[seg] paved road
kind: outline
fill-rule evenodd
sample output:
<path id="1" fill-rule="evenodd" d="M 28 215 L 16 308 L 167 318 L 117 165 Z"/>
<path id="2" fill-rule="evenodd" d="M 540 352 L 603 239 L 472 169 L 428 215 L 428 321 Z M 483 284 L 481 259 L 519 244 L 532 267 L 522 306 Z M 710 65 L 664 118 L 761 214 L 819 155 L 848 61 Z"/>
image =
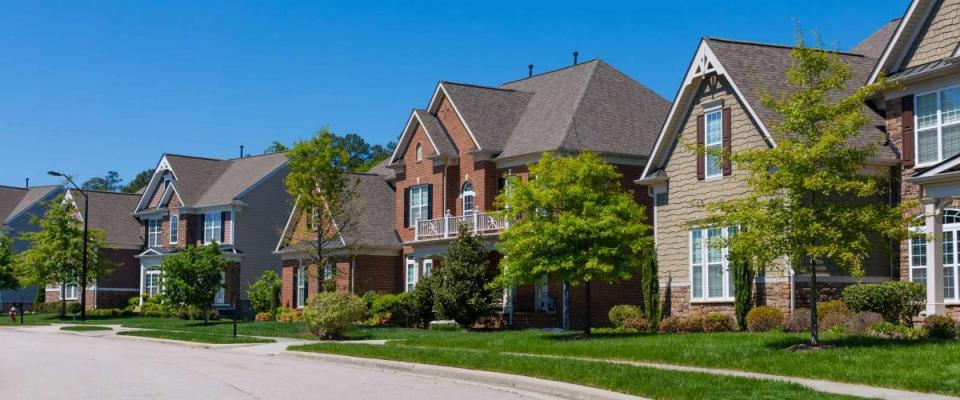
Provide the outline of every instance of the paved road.
<path id="1" fill-rule="evenodd" d="M 258 354 L 264 352 L 251 348 L 213 349 L 198 349 L 169 344 L 123 338 L 100 337 L 63 333 L 24 332 L 0 328 L 0 399 L 257 399 L 406 399 L 427 400 L 432 399 L 481 400 L 546 398 L 541 396 L 508 392 L 497 388 L 410 374 L 339 365 L 315 360 Z"/>

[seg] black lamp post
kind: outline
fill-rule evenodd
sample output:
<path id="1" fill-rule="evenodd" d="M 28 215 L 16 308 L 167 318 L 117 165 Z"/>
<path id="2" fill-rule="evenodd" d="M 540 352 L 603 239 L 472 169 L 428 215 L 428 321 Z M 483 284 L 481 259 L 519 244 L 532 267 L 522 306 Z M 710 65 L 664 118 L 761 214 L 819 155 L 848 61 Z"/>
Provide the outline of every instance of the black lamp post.
<path id="1" fill-rule="evenodd" d="M 54 171 L 48 171 L 48 175 L 54 176 L 63 177 L 80 193 L 84 196 L 83 227 L 83 243 L 82 266 L 80 280 L 80 290 L 81 288 L 80 303 L 81 307 L 80 312 L 81 321 L 85 321 L 86 311 L 86 291 L 87 281 L 88 259 L 88 221 L 89 197 L 68 175 Z"/>

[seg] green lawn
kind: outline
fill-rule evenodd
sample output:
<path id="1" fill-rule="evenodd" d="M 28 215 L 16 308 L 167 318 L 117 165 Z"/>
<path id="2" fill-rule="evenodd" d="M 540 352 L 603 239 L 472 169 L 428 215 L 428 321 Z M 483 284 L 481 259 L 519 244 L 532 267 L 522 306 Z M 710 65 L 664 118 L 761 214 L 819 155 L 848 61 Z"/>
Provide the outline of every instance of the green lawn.
<path id="1" fill-rule="evenodd" d="M 316 344 L 290 348 L 297 350 L 423 363 L 500 372 L 522 375 L 589 386 L 657 399 L 740 399 L 744 398 L 759 399 L 844 399 L 850 397 L 838 396 L 812 391 L 799 385 L 742 378 L 726 377 L 697 373 L 679 372 L 610 364 L 569 360 L 548 359 L 503 355 L 485 351 L 434 349 L 421 349 L 402 346 L 385 346 L 354 344 Z"/>
<path id="2" fill-rule="evenodd" d="M 164 339 L 213 344 L 233 344 L 256 343 L 271 343 L 276 342 L 273 340 L 242 336 L 235 337 L 225 335 L 209 334 L 193 332 L 156 330 L 145 330 L 141 331 L 129 331 L 117 333 L 120 335 Z"/>
<path id="3" fill-rule="evenodd" d="M 85 332 L 92 331 L 109 331 L 113 329 L 105 326 L 87 325 L 83 325 L 81 326 L 65 326 L 60 328 L 60 330 L 65 331 Z"/>
<path id="4" fill-rule="evenodd" d="M 25 324 L 30 325 L 44 325 L 63 322 L 81 324 L 102 325 L 106 324 L 137 328 L 206 333 L 206 334 L 232 336 L 233 324 L 231 320 L 210 321 L 207 325 L 201 321 L 154 317 L 130 317 L 112 318 L 90 317 L 84 322 L 70 318 L 61 321 L 56 314 L 25 315 Z M 313 338 L 303 323 L 283 323 L 271 321 L 272 322 L 238 322 L 238 334 L 249 336 L 266 336 L 292 338 L 309 339 Z M 0 322 L 0 326 L 11 325 L 8 319 Z"/>

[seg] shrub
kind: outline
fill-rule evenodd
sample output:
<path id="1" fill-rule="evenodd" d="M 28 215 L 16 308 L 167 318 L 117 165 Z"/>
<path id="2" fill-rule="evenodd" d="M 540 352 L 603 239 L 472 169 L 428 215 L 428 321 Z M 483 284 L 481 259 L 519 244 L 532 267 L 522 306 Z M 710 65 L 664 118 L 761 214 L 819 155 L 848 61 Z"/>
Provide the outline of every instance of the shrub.
<path id="1" fill-rule="evenodd" d="M 378 324 L 400 326 L 411 326 L 413 323 L 413 314 L 414 314 L 412 298 L 410 293 L 401 293 L 399 294 L 388 294 L 377 296 L 372 302 L 371 311 Z"/>
<path id="2" fill-rule="evenodd" d="M 294 310 L 291 309 L 291 308 L 283 306 L 279 306 L 275 311 L 275 315 L 279 315 L 283 313 L 288 313 Z"/>
<path id="3" fill-rule="evenodd" d="M 850 314 L 850 311 L 845 303 L 839 300 L 831 300 L 817 304 L 817 317 L 818 323 L 823 322 L 828 316 L 837 315 L 830 320 L 832 321 L 842 323 L 844 317 Z"/>
<path id="4" fill-rule="evenodd" d="M 76 302 L 67 302 L 66 307 L 66 312 L 68 315 L 71 314 L 79 314 L 81 310 L 81 306 L 80 303 Z"/>
<path id="5" fill-rule="evenodd" d="M 766 332 L 783 326 L 785 319 L 784 314 L 777 308 L 765 305 L 763 305 L 752 309 L 747 315 L 747 330 L 755 332 Z"/>
<path id="6" fill-rule="evenodd" d="M 674 316 L 668 316 L 660 321 L 658 325 L 658 330 L 662 332 L 669 333 L 677 333 L 682 332 L 682 324 L 683 320 L 681 318 Z"/>
<path id="7" fill-rule="evenodd" d="M 859 312 L 848 317 L 844 323 L 843 328 L 845 333 L 849 335 L 861 336 L 867 334 L 867 330 L 872 326 L 883 321 L 883 317 L 880 314 L 872 312 Z"/>
<path id="8" fill-rule="evenodd" d="M 868 311 L 881 314 L 887 322 L 911 324 L 913 318 L 923 309 L 925 302 L 925 290 L 923 285 L 914 282 L 896 281 L 892 281 L 881 284 L 858 284 L 847 287 L 843 292 L 843 299 L 852 311 L 857 312 Z"/>
<path id="9" fill-rule="evenodd" d="M 621 329 L 625 331 L 632 332 L 647 332 L 651 330 L 651 326 L 647 320 L 642 318 L 632 318 L 624 321 Z"/>
<path id="10" fill-rule="evenodd" d="M 259 322 L 268 321 L 272 321 L 274 318 L 273 314 L 270 312 L 258 312 L 255 316 L 255 321 Z"/>
<path id="11" fill-rule="evenodd" d="M 930 337 L 938 339 L 955 339 L 957 336 L 957 329 L 956 322 L 948 316 L 944 315 L 933 315 L 925 319 L 923 325 Z"/>
<path id="12" fill-rule="evenodd" d="M 303 318 L 311 332 L 316 336 L 323 339 L 340 338 L 351 325 L 361 320 L 368 311 L 363 299 L 349 293 L 337 292 L 322 292 L 313 297 L 303 311 Z"/>
<path id="13" fill-rule="evenodd" d="M 623 328 L 625 321 L 635 319 L 641 319 L 643 316 L 640 308 L 634 305 L 623 304 L 621 305 L 616 305 L 611 308 L 608 313 L 608 318 L 613 325 L 618 328 Z"/>
<path id="14" fill-rule="evenodd" d="M 461 327 L 456 321 L 452 320 L 443 320 L 439 321 L 433 321 L 429 322 L 429 330 L 452 331 L 459 330 Z"/>
<path id="15" fill-rule="evenodd" d="M 421 279 L 411 294 L 411 324 L 426 328 L 430 322 L 436 319 L 434 308 L 433 276 Z"/>
<path id="16" fill-rule="evenodd" d="M 282 281 L 275 271 L 265 271 L 258 280 L 251 285 L 247 291 L 247 294 L 253 311 L 257 313 L 273 313 L 279 305 L 282 286 Z"/>
<path id="17" fill-rule="evenodd" d="M 435 269 L 431 278 L 433 301 L 433 310 L 439 318 L 456 320 L 461 326 L 470 326 L 480 318 L 494 315 L 493 305 L 497 298 L 497 292 L 490 284 L 494 278 L 493 270 L 489 266 L 489 254 L 483 239 L 473 233 L 472 227 L 462 223 L 458 228 L 458 235 L 450 244 L 440 266 Z"/>
<path id="18" fill-rule="evenodd" d="M 303 314 L 301 311 L 294 310 L 278 313 L 276 318 L 278 322 L 285 323 L 292 323 L 299 322 L 303 321 Z"/>
<path id="19" fill-rule="evenodd" d="M 841 332 L 845 332 L 845 325 L 847 321 L 850 317 L 850 315 L 841 313 L 831 312 L 824 318 L 818 322 L 819 328 L 823 330 L 833 330 L 835 329 Z"/>
<path id="20" fill-rule="evenodd" d="M 704 318 L 701 316 L 691 316 L 682 320 L 680 324 L 681 326 L 681 331 L 689 333 L 703 332 L 704 326 L 703 325 Z"/>
<path id="21" fill-rule="evenodd" d="M 882 321 L 868 328 L 867 333 L 870 336 L 882 338 L 904 340 L 915 340 L 924 339 L 927 335 L 927 330 L 923 327 L 913 328 L 887 321 Z"/>
<path id="22" fill-rule="evenodd" d="M 789 317 L 784 325 L 784 330 L 790 332 L 805 332 L 810 330 L 810 309 L 795 309 L 793 313 Z"/>
<path id="23" fill-rule="evenodd" d="M 110 308 L 104 309 L 93 309 L 87 311 L 87 316 L 92 317 L 110 317 L 108 318 L 127 317 L 133 315 L 132 311 L 128 309 Z"/>
<path id="24" fill-rule="evenodd" d="M 711 313 L 702 318 L 702 328 L 704 332 L 727 332 L 736 330 L 736 321 L 732 316 L 720 313 Z"/>

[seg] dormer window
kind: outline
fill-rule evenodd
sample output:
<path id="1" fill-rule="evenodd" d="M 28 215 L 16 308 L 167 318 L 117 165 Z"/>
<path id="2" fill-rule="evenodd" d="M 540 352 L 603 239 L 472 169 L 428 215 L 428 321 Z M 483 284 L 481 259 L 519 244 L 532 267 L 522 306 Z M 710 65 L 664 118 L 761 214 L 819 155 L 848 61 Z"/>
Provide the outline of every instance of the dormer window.
<path id="1" fill-rule="evenodd" d="M 204 217 L 204 242 L 205 244 L 222 242 L 222 220 L 220 212 L 215 212 L 211 213 L 206 213 Z"/>
<path id="2" fill-rule="evenodd" d="M 165 175 L 163 178 L 163 187 L 165 191 L 170 185 L 172 181 L 172 177 L 169 175 Z"/>
<path id="3" fill-rule="evenodd" d="M 421 143 L 418 143 L 416 147 L 416 159 L 418 162 L 423 160 L 423 147 Z"/>

